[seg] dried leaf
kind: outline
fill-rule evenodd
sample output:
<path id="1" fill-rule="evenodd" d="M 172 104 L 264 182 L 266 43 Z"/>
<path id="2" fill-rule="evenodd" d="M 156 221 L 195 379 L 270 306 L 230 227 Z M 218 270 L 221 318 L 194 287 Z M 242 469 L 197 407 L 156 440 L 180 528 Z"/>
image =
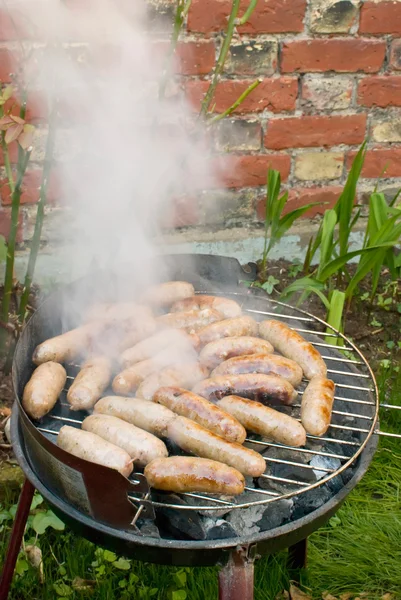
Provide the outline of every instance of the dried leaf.
<path id="1" fill-rule="evenodd" d="M 327 591 L 324 591 L 322 595 L 323 600 L 338 600 L 337 597 L 335 597 Z"/>
<path id="2" fill-rule="evenodd" d="M 289 591 L 291 600 L 312 600 L 311 596 L 302 591 L 297 587 L 295 585 L 291 584 L 290 586 L 290 590 Z"/>
<path id="3" fill-rule="evenodd" d="M 41 583 L 45 582 L 44 581 L 43 563 L 42 554 L 41 550 L 35 545 L 28 545 L 25 547 L 25 551 L 28 561 L 31 565 L 33 567 L 39 570 L 39 578 Z"/>
<path id="4" fill-rule="evenodd" d="M 72 582 L 72 588 L 78 591 L 92 591 L 93 589 L 96 585 L 96 581 L 94 580 L 83 579 L 79 577 L 75 577 Z"/>
<path id="5" fill-rule="evenodd" d="M 352 599 L 353 594 L 350 592 L 346 592 L 348 593 L 344 593 L 340 595 L 340 600 L 350 600 L 351 597 Z"/>
<path id="6" fill-rule="evenodd" d="M 289 597 L 289 593 L 287 590 L 283 590 L 277 594 L 275 598 L 275 600 L 289 600 L 290 596 Z"/>
<path id="7" fill-rule="evenodd" d="M 394 596 L 394 594 L 388 592 L 383 595 L 382 594 L 381 600 L 392 600 Z"/>
<path id="8" fill-rule="evenodd" d="M 16 115 L 9 115 L 12 120 L 16 123 L 20 125 L 24 125 L 25 124 L 25 120 Z"/>
<path id="9" fill-rule="evenodd" d="M 9 126 L 14 124 L 13 120 L 7 115 L 6 115 L 1 118 L 0 119 L 0 130 L 1 130 L 5 131 Z"/>
<path id="10" fill-rule="evenodd" d="M 6 131 L 5 140 L 6 144 L 9 144 L 17 139 L 22 132 L 23 130 L 23 125 L 16 124 L 9 126 Z"/>
<path id="11" fill-rule="evenodd" d="M 23 127 L 23 131 L 18 138 L 18 142 L 23 149 L 26 150 L 32 145 L 33 140 L 35 133 L 35 128 L 34 126 L 29 124 L 25 124 Z"/>

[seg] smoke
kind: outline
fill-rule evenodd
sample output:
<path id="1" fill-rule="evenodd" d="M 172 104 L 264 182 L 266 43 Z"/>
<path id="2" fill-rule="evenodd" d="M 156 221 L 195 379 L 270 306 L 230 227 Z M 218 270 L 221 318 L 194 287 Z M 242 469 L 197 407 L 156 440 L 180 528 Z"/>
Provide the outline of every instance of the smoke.
<path id="1" fill-rule="evenodd" d="M 129 263 L 132 271 L 126 275 L 134 279 L 138 289 L 158 278 L 153 258 L 157 252 L 154 240 L 162 221 L 171 221 L 175 203 L 196 197 L 200 189 L 211 186 L 214 176 L 210 169 L 205 143 L 198 131 L 196 142 L 191 134 L 195 118 L 172 76 L 164 98 L 159 98 L 159 85 L 165 69 L 168 43 L 155 40 L 148 27 L 146 5 L 143 0 L 31 0 L 22 4 L 9 1 L 8 6 L 12 18 L 20 25 L 22 16 L 26 37 L 36 40 L 29 58 L 25 63 L 25 78 L 31 88 L 35 88 L 46 97 L 50 112 L 57 106 L 56 171 L 66 212 L 59 233 L 60 243 L 71 249 L 64 257 L 66 271 L 77 272 L 82 264 L 113 271 Z"/>

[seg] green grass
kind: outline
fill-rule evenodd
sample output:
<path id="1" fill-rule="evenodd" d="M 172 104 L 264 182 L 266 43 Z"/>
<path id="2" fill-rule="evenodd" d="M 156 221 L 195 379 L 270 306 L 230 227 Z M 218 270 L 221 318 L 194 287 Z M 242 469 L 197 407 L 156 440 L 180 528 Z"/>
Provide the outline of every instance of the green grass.
<path id="1" fill-rule="evenodd" d="M 401 441 L 381 437 L 379 449 L 368 473 L 330 523 L 310 537 L 308 570 L 302 576 L 303 584 L 309 588 L 314 598 L 320 598 L 325 590 L 336 596 L 349 591 L 357 597 L 365 592 L 370 600 L 378 600 L 385 592 L 392 592 L 395 599 L 401 598 Z M 10 600 L 35 599 L 52 600 L 56 598 L 106 600 L 119 599 L 194 600 L 217 599 L 217 569 L 187 569 L 171 568 L 133 562 L 129 571 L 120 570 L 106 560 L 94 566 L 96 546 L 70 533 L 51 532 L 39 537 L 44 559 L 45 584 L 39 584 L 36 570 L 30 568 L 21 576 L 15 576 Z M 286 552 L 274 556 L 261 558 L 256 565 L 255 600 L 273 600 L 279 592 L 288 586 L 290 578 L 286 568 Z M 388 370 L 378 378 L 383 402 L 401 404 L 401 376 L 394 371 Z M 381 415 L 381 429 L 401 432 L 401 414 L 388 411 Z M 72 581 L 77 577 L 97 581 L 92 592 L 73 590 Z M 0 560 L 4 554 L 9 529 L 5 526 L 0 533 Z M 57 594 L 53 585 L 63 581 L 68 586 Z M 128 590 L 130 573 L 139 578 L 132 582 L 132 588 Z"/>

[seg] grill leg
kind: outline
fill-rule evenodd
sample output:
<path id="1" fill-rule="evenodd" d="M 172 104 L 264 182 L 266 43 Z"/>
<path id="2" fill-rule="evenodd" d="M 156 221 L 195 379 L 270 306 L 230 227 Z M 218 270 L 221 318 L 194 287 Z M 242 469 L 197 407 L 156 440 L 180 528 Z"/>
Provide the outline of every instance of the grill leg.
<path id="1" fill-rule="evenodd" d="M 0 584 L 0 600 L 7 600 L 14 572 L 15 566 L 20 549 L 27 519 L 29 514 L 31 504 L 35 489 L 27 478 L 23 485 L 13 526 L 1 577 Z"/>
<path id="2" fill-rule="evenodd" d="M 288 552 L 288 568 L 291 570 L 297 570 L 301 569 L 306 568 L 307 564 L 307 537 L 299 542 L 289 547 Z"/>
<path id="3" fill-rule="evenodd" d="M 251 552 L 249 547 L 243 547 L 231 552 L 228 562 L 221 570 L 219 574 L 219 600 L 254 600 L 254 563 L 255 555 Z"/>

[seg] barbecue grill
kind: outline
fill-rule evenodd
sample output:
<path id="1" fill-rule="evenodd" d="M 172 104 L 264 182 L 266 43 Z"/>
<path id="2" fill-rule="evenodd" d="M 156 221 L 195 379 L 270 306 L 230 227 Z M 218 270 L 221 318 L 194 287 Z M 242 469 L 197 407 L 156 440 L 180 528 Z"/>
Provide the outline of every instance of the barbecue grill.
<path id="1" fill-rule="evenodd" d="M 97 543 L 137 559 L 161 564 L 194 566 L 223 565 L 219 578 L 220 598 L 224 600 L 250 600 L 253 596 L 253 562 L 256 555 L 273 553 L 288 547 L 292 567 L 305 564 L 307 536 L 327 521 L 366 472 L 377 446 L 379 398 L 374 376 L 364 357 L 351 341 L 316 317 L 301 310 L 271 299 L 260 289 L 246 287 L 243 282 L 254 280 L 256 273 L 253 264 L 242 267 L 235 259 L 197 255 L 175 255 L 163 259 L 168 267 L 168 279 L 191 281 L 198 292 L 231 297 L 241 304 L 244 312 L 259 320 L 273 318 L 281 320 L 300 333 L 320 351 L 328 366 L 329 377 L 337 384 L 331 426 L 323 438 L 308 435 L 306 447 L 292 448 L 251 435 L 245 443 L 264 454 L 266 461 L 266 472 L 254 480 L 247 478 L 245 492 L 234 499 L 203 494 L 167 494 L 150 489 L 142 473 L 134 472 L 128 480 L 117 472 L 76 458 L 55 446 L 58 429 L 65 424 L 79 427 L 87 412 L 70 412 L 64 390 L 54 410 L 37 424 L 27 417 L 20 403 L 24 387 L 33 372 L 32 353 L 37 344 L 63 331 L 62 313 L 69 314 L 68 328 L 77 325 L 80 318 L 72 308 L 71 298 L 92 300 L 111 301 L 114 289 L 124 290 L 130 299 L 126 277 L 98 275 L 70 284 L 44 302 L 28 323 L 19 340 L 14 357 L 13 380 L 16 397 L 11 426 L 14 451 L 27 479 L 22 493 L 0 591 L 0 600 L 6 599 L 33 491 L 36 487 L 63 520 L 80 534 Z M 73 380 L 79 365 L 67 365 L 69 386 Z M 299 418 L 299 404 L 280 408 Z M 180 450 L 170 445 L 171 454 Z M 106 290 L 103 281 L 110 281 Z"/>

